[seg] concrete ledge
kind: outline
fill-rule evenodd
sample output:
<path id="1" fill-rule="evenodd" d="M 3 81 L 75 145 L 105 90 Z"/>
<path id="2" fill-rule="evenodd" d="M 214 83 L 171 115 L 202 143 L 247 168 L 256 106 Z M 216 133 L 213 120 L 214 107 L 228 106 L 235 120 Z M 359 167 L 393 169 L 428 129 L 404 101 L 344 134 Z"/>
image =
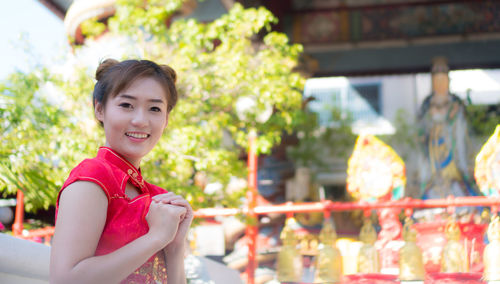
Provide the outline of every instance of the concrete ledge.
<path id="1" fill-rule="evenodd" d="M 20 239 L 4 234 L 0 234 L 0 283 L 48 283 L 49 277 L 50 249 L 48 246 L 34 242 Z"/>

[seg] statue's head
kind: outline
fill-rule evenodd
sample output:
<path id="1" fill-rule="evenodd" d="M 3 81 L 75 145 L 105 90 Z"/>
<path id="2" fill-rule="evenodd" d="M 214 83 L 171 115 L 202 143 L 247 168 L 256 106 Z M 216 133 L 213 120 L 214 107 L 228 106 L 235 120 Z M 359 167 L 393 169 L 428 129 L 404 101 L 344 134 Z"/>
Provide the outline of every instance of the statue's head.
<path id="1" fill-rule="evenodd" d="M 449 91 L 449 78 L 448 76 L 449 68 L 447 64 L 447 60 L 443 57 L 436 57 L 433 61 L 431 72 L 432 76 L 432 90 L 434 94 L 439 95 L 448 95 Z"/>

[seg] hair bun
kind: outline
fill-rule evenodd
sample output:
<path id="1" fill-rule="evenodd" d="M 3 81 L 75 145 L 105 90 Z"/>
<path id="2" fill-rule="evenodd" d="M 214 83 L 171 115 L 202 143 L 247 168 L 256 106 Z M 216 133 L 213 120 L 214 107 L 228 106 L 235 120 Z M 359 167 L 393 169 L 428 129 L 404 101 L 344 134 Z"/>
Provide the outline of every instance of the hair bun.
<path id="1" fill-rule="evenodd" d="M 174 69 L 167 65 L 160 65 L 160 66 L 167 75 L 171 78 L 174 83 L 176 83 L 177 75 Z"/>
<path id="2" fill-rule="evenodd" d="M 114 59 L 106 59 L 100 63 L 96 71 L 95 78 L 97 81 L 101 80 L 105 73 L 112 67 L 119 63 L 120 62 Z"/>

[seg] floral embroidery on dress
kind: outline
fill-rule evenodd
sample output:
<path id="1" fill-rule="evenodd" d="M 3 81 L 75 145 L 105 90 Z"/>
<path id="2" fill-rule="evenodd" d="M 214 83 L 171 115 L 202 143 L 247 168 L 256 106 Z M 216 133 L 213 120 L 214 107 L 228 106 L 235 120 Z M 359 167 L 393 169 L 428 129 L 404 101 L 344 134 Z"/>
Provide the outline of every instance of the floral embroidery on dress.
<path id="1" fill-rule="evenodd" d="M 156 254 L 140 267 L 133 273 L 129 275 L 126 279 L 121 282 L 121 284 L 160 284 L 158 283 L 167 284 L 167 276 L 165 258 L 162 250 Z"/>

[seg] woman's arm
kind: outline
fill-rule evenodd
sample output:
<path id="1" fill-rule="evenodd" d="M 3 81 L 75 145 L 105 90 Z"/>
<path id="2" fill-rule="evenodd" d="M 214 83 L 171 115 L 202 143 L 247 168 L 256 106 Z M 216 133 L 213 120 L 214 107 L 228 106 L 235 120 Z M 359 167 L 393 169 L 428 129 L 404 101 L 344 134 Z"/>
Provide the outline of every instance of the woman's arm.
<path id="1" fill-rule="evenodd" d="M 163 250 L 165 254 L 167 273 L 170 283 L 177 284 L 182 284 L 186 283 L 186 279 L 184 265 L 184 261 L 186 241 L 187 234 L 194 216 L 193 211 L 189 203 L 182 197 L 171 192 L 154 196 L 152 200 L 165 204 L 170 204 L 182 207 L 186 209 L 186 213 L 181 216 L 181 220 L 178 226 L 178 230 L 173 240 Z"/>
<path id="2" fill-rule="evenodd" d="M 186 278 L 184 264 L 184 259 L 185 249 L 184 245 L 178 245 L 174 246 L 167 247 L 163 249 L 165 256 L 168 279 L 169 283 L 176 284 L 186 284 Z"/>
<path id="3" fill-rule="evenodd" d="M 132 273 L 158 251 L 170 243 L 176 234 L 180 215 L 185 213 L 176 206 L 166 206 L 152 201 L 147 218 L 150 228 L 149 232 L 112 253 L 100 256 L 94 256 L 96 248 L 105 224 L 107 212 L 107 199 L 101 188 L 96 184 L 90 182 L 78 181 L 68 186 L 60 195 L 58 217 L 51 251 L 50 278 L 50 283 L 118 283 Z"/>

